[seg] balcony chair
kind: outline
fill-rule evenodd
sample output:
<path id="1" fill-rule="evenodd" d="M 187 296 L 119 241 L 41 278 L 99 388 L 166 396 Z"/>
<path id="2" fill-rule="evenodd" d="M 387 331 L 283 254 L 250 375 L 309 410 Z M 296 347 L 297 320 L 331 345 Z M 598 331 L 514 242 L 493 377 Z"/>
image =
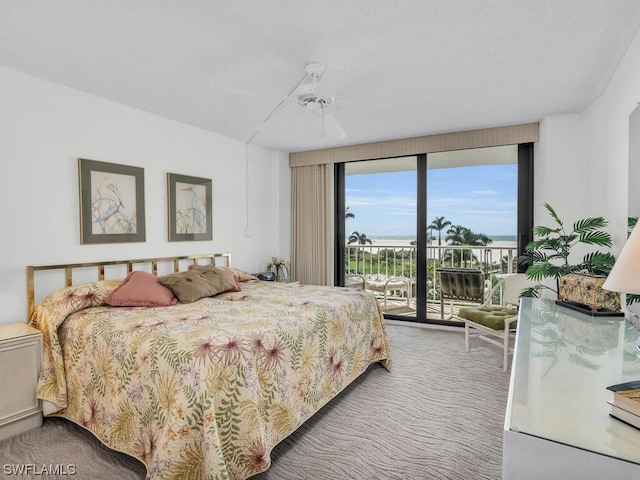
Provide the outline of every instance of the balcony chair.
<path id="1" fill-rule="evenodd" d="M 388 293 L 396 291 L 400 294 L 406 293 L 406 298 L 407 306 L 410 306 L 411 290 L 411 283 L 409 279 L 405 277 L 389 276 L 378 274 L 363 275 L 357 274 L 347 274 L 346 284 L 352 287 L 362 285 L 363 289 L 384 294 L 384 307 L 387 308 Z"/>
<path id="2" fill-rule="evenodd" d="M 484 302 L 487 289 L 484 273 L 480 269 L 457 268 L 439 268 L 436 270 L 440 277 L 440 297 L 441 319 L 444 319 L 444 306 L 445 300 L 449 300 L 450 312 L 446 319 L 450 319 L 454 317 L 453 302 L 455 300 L 476 303 L 480 305 Z"/>
<path id="3" fill-rule="evenodd" d="M 488 293 L 485 300 L 481 306 L 460 308 L 457 317 L 465 323 L 465 351 L 470 352 L 470 336 L 474 335 L 488 342 L 503 348 L 503 371 L 508 371 L 508 358 L 513 349 L 509 345 L 510 334 L 514 333 L 517 325 L 519 298 L 521 291 L 536 284 L 524 274 L 506 274 L 498 276 L 499 280 Z M 496 293 L 500 293 L 500 305 L 492 305 L 492 299 Z M 478 333 L 471 333 L 470 328 L 478 329 Z"/>
<path id="4" fill-rule="evenodd" d="M 364 276 L 360 274 L 345 274 L 345 287 L 350 288 L 354 288 L 360 290 L 365 290 L 366 282 Z"/>

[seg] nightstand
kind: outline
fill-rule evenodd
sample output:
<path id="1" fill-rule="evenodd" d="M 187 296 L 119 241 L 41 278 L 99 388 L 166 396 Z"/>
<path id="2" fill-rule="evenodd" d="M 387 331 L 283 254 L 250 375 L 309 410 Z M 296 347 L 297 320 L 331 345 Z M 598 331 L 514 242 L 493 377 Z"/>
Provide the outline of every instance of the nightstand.
<path id="1" fill-rule="evenodd" d="M 2 388 L 0 392 L 0 440 L 42 425 L 42 414 L 41 403 L 36 397 L 36 385 L 41 365 L 42 351 L 42 332 L 24 323 L 13 323 L 0 326 L 0 384 Z"/>

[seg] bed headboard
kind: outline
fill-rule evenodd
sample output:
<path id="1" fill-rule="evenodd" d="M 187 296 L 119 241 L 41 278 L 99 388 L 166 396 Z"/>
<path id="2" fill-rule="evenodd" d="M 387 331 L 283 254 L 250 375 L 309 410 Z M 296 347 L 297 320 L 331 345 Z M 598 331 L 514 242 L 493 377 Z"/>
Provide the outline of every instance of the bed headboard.
<path id="1" fill-rule="evenodd" d="M 159 264 L 165 264 L 170 266 L 172 272 L 179 272 L 182 264 L 194 264 L 209 263 L 218 266 L 231 267 L 231 253 L 222 253 L 206 254 L 187 256 L 165 257 L 141 259 L 136 259 L 81 263 L 51 265 L 27 266 L 27 294 L 28 320 L 32 315 L 36 307 L 35 298 L 36 293 L 35 284 L 36 271 L 64 271 L 64 287 L 73 286 L 73 271 L 85 270 L 92 267 L 96 267 L 94 280 L 105 280 L 105 267 L 126 267 L 127 274 L 134 270 L 134 265 L 141 267 L 136 268 L 157 275 Z M 117 278 L 123 278 L 121 269 Z"/>

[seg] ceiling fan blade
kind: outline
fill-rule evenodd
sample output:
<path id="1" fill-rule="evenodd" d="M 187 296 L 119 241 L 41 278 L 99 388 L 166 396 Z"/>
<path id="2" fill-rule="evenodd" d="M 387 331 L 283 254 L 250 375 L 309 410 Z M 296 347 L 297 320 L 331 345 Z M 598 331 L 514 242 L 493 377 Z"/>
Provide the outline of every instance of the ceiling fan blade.
<path id="1" fill-rule="evenodd" d="M 343 128 L 333 115 L 329 113 L 323 113 L 322 118 L 322 136 L 330 140 L 340 140 L 346 138 L 347 134 Z"/>
<path id="2" fill-rule="evenodd" d="M 280 102 L 259 125 L 254 125 L 251 130 L 254 135 L 258 134 L 264 131 L 275 121 L 281 121 L 281 117 L 294 113 L 300 110 L 299 104 L 294 99 L 287 97 L 283 97 Z"/>
<path id="3" fill-rule="evenodd" d="M 347 99 L 347 100 L 342 99 L 334 103 L 338 107 L 345 105 L 367 106 L 376 107 L 388 107 L 392 104 L 381 102 L 371 101 L 351 100 Z"/>
<path id="4" fill-rule="evenodd" d="M 327 66 L 318 81 L 316 92 L 319 96 L 333 96 L 352 80 L 354 79 L 354 74 L 342 67 L 336 66 Z"/>
<path id="5" fill-rule="evenodd" d="M 353 79 L 354 75 L 342 67 L 332 66 L 326 67 L 318 63 L 310 63 L 305 68 L 306 74 L 286 96 L 277 95 L 278 102 L 260 124 L 255 126 L 251 130 L 252 134 L 249 143 L 272 123 L 281 123 L 280 118 L 285 112 L 309 112 L 320 113 L 321 121 L 321 136 L 329 140 L 340 140 L 346 138 L 347 134 L 341 125 L 330 112 L 337 105 L 334 99 L 333 94 L 342 88 Z M 223 93 L 251 97 L 270 97 L 274 96 L 257 91 L 238 88 L 225 88 Z"/>

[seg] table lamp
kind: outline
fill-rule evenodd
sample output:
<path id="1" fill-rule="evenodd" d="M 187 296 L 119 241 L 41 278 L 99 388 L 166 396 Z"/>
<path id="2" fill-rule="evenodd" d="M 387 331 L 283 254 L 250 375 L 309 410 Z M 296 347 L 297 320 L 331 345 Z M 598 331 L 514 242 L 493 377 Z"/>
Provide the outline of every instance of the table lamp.
<path id="1" fill-rule="evenodd" d="M 612 269 L 602 287 L 604 289 L 611 291 L 630 294 L 640 294 L 640 228 L 634 228 L 616 261 Z M 635 344 L 640 351 L 640 336 Z"/>

